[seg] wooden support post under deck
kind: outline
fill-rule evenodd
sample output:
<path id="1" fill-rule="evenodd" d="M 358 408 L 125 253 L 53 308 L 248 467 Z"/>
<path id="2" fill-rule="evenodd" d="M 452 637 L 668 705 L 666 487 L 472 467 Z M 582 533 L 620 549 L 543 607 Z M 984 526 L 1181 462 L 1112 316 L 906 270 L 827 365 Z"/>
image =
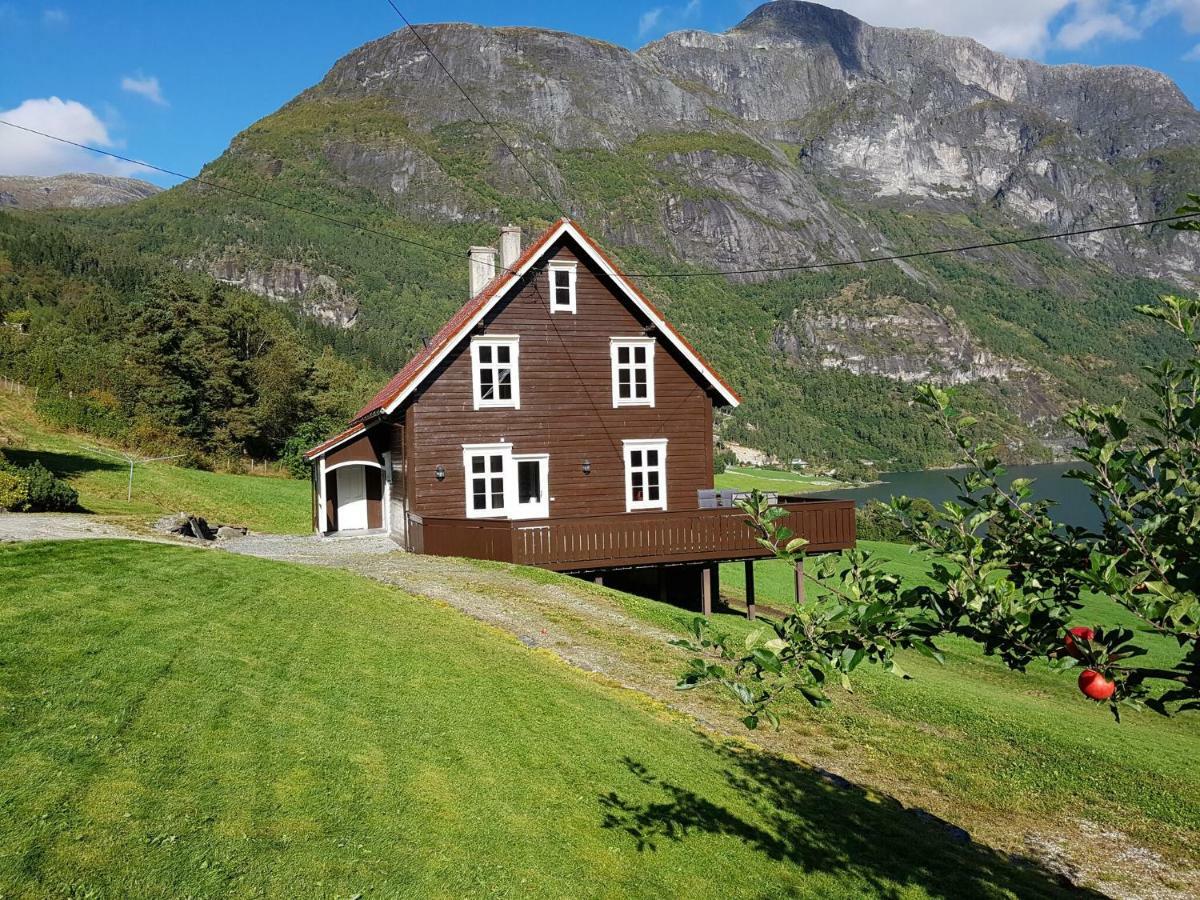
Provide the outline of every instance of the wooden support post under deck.
<path id="1" fill-rule="evenodd" d="M 800 556 L 797 560 L 795 566 L 795 602 L 802 605 L 805 601 L 804 564 L 804 556 Z"/>
<path id="2" fill-rule="evenodd" d="M 593 579 L 595 584 L 600 586 L 604 586 L 604 578 L 602 574 L 596 574 Z"/>
<path id="3" fill-rule="evenodd" d="M 661 602 L 666 602 L 668 598 L 668 589 L 667 566 L 657 566 L 657 582 L 658 600 Z"/>
<path id="4" fill-rule="evenodd" d="M 712 613 L 712 589 L 713 585 L 712 570 L 712 566 L 706 565 L 701 568 L 701 610 L 704 617 L 710 617 Z"/>
<path id="5" fill-rule="evenodd" d="M 754 622 L 756 615 L 756 607 L 755 588 L 753 560 L 745 560 L 745 592 L 747 611 L 747 619 Z"/>

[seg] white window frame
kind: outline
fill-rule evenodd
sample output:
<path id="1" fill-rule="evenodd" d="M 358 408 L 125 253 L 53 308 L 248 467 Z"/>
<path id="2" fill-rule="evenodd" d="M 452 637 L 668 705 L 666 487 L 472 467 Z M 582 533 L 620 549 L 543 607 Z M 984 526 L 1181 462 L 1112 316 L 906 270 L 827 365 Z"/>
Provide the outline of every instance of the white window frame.
<path id="1" fill-rule="evenodd" d="M 549 453 L 533 453 L 531 454 L 511 454 L 511 467 L 512 495 L 509 503 L 510 519 L 549 518 Z M 518 467 L 521 462 L 540 462 L 541 481 L 540 485 L 541 499 L 538 503 L 521 503 L 519 497 L 519 485 Z"/>
<path id="2" fill-rule="evenodd" d="M 474 409 L 501 408 L 520 409 L 519 336 L 510 335 L 477 337 L 471 339 L 472 387 Z M 500 366 L 495 360 L 495 349 L 506 346 L 510 350 L 511 388 L 511 398 L 506 400 L 482 397 L 481 388 L 481 372 L 480 349 L 485 346 L 493 349 L 493 361 L 487 366 L 495 372 Z M 494 384 L 498 384 L 498 380 L 494 380 Z"/>
<path id="3" fill-rule="evenodd" d="M 667 462 L 668 439 L 664 438 L 658 439 L 629 439 L 623 441 L 624 476 L 626 508 L 627 512 L 656 509 L 666 511 L 668 507 L 667 498 L 668 493 L 667 484 L 668 473 Z M 649 450 L 657 450 L 659 454 L 659 463 L 657 467 L 659 474 L 659 500 L 633 500 L 633 484 L 632 453 L 639 450 L 644 453 Z M 642 469 L 645 473 L 651 468 L 643 463 Z"/>
<path id="4" fill-rule="evenodd" d="M 656 340 L 652 337 L 614 337 L 610 337 L 611 377 L 612 401 L 614 408 L 630 406 L 638 406 L 655 407 L 655 368 Z M 629 368 L 632 374 L 638 367 L 633 362 L 634 349 L 643 346 L 646 350 L 647 398 L 620 398 L 619 393 L 619 372 L 621 368 Z M 620 348 L 630 348 L 630 364 L 621 365 L 618 360 Z M 631 375 L 631 391 L 635 380 Z"/>
<path id="5" fill-rule="evenodd" d="M 558 261 L 550 261 L 547 268 L 549 283 L 550 313 L 562 312 L 575 314 L 577 310 L 577 299 L 576 280 L 577 266 L 576 262 Z M 569 304 L 564 305 L 557 304 L 556 272 L 568 272 Z"/>
<path id="6" fill-rule="evenodd" d="M 462 444 L 463 452 L 465 508 L 467 518 L 496 518 L 508 516 L 512 491 L 512 444 L 506 443 Z M 503 486 L 502 490 L 503 506 L 498 508 L 489 506 L 481 511 L 474 508 L 473 474 L 472 459 L 478 456 L 497 456 L 501 457 Z M 491 485 L 488 485 L 487 497 L 490 504 L 491 498 Z M 495 476 L 490 472 L 486 472 L 485 477 L 489 479 Z"/>

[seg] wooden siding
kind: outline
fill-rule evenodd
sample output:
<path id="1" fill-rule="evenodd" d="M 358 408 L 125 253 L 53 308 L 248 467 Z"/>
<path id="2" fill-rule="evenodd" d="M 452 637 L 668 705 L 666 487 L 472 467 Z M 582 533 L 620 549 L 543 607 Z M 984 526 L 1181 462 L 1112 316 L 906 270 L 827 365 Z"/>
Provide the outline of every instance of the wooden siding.
<path id="1" fill-rule="evenodd" d="M 327 454 L 325 458 L 326 468 L 331 468 L 339 463 L 355 461 L 382 463 L 382 454 L 387 448 L 387 443 L 389 436 L 385 428 L 374 428 L 349 441 Z"/>
<path id="2" fill-rule="evenodd" d="M 521 409 L 474 409 L 469 340 L 448 357 L 406 408 L 409 510 L 424 516 L 463 518 L 466 512 L 462 444 L 510 442 L 514 453 L 549 453 L 549 518 L 625 514 L 623 439 L 667 438 L 667 497 L 669 510 L 695 510 L 698 490 L 712 487 L 712 401 L 707 384 L 658 336 L 655 349 L 655 407 L 612 407 L 610 336 L 643 337 L 647 322 L 618 296 L 605 276 L 563 242 L 551 251 L 552 259 L 577 262 L 577 313 L 549 312 L 550 287 L 544 270 L 498 306 L 476 334 L 520 336 L 519 372 Z M 438 483 L 433 472 L 438 464 L 445 466 L 446 478 Z M 584 459 L 591 462 L 591 475 L 581 472 Z"/>
<path id="3" fill-rule="evenodd" d="M 758 544 L 742 510 L 726 508 L 579 516 L 531 520 L 469 520 L 458 517 L 410 516 L 415 551 L 436 555 L 465 556 L 570 571 L 705 561 L 710 562 L 762 558 L 771 554 Z M 853 501 L 791 499 L 782 503 L 789 515 L 782 521 L 798 535 L 809 540 L 809 553 L 840 551 L 855 546 L 856 538 Z"/>

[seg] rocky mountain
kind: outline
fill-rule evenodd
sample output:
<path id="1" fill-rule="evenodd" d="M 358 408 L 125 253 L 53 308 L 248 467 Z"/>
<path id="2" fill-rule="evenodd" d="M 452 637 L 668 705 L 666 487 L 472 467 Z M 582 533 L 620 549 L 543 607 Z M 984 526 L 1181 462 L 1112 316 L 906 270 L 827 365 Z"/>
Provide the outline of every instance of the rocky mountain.
<path id="1" fill-rule="evenodd" d="M 973 41 L 924 31 L 873 27 L 843 12 L 795 0 L 761 6 L 725 34 L 679 31 L 634 52 L 585 37 L 546 30 L 453 24 L 420 26 L 422 37 L 541 183 L 535 184 L 409 30 L 398 31 L 347 54 L 320 83 L 238 136 L 206 176 L 459 254 L 509 220 L 535 230 L 565 209 L 638 273 L 803 265 L 1146 219 L 1172 212 L 1200 182 L 1200 115 L 1168 78 L 1132 67 L 1049 66 L 999 55 Z M 1158 227 L 1106 232 L 1059 241 L 876 266 L 686 279 L 641 279 L 703 350 L 734 377 L 748 402 L 723 424 L 727 438 L 780 455 L 917 465 L 944 460 L 945 448 L 907 404 L 912 381 L 927 378 L 957 385 L 1016 457 L 1039 457 L 1058 446 L 1054 415 L 1074 399 L 1116 399 L 1137 389 L 1137 366 L 1162 353 L 1162 340 L 1131 308 L 1160 291 L 1194 284 L 1200 248 L 1195 236 Z M 414 247 L 340 229 L 203 187 L 188 186 L 135 206 L 80 221 L 131 235 L 181 263 L 287 301 L 326 326 L 335 345 L 384 365 L 398 365 L 464 297 L 467 268 Z"/>
<path id="2" fill-rule="evenodd" d="M 48 177 L 0 175 L 0 208 L 39 209 L 69 208 L 84 209 L 122 205 L 140 200 L 158 193 L 161 189 L 153 184 L 137 179 L 86 173 L 72 173 Z"/>

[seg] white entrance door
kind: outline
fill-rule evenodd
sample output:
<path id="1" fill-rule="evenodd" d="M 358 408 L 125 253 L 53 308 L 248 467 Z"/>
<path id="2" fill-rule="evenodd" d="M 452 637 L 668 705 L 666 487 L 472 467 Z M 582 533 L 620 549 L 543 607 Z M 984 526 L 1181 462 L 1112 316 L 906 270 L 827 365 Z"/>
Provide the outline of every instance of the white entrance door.
<path id="1" fill-rule="evenodd" d="M 514 454 L 512 458 L 515 472 L 515 502 L 511 507 L 511 518 L 544 518 L 549 516 L 548 475 L 548 454 L 536 454 L 518 455 Z"/>
<path id="2" fill-rule="evenodd" d="M 365 486 L 365 467 L 360 465 L 350 465 L 337 469 L 337 492 L 338 514 L 337 524 L 339 531 L 356 530 L 364 530 L 368 527 L 367 510 L 367 502 Z"/>

